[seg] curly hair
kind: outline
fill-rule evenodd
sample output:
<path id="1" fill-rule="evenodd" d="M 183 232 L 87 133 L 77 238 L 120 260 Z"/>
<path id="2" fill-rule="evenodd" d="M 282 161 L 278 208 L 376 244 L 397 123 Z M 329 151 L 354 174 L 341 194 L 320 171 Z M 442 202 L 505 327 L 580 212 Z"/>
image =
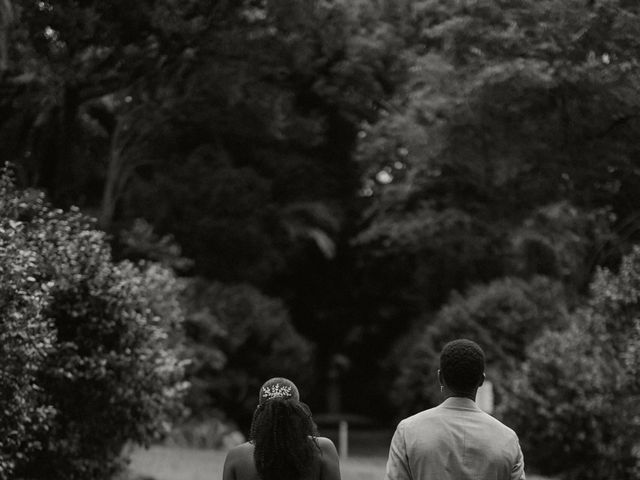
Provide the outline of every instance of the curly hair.
<path id="1" fill-rule="evenodd" d="M 319 447 L 316 440 L 317 434 L 316 426 L 312 419 L 310 410 L 306 405 L 295 398 L 288 398 L 276 397 L 260 404 L 255 411 L 251 427 L 250 438 L 254 446 L 254 462 L 259 475 L 262 480 L 305 479 L 311 472 L 319 452 Z"/>
<path id="2" fill-rule="evenodd" d="M 450 342 L 445 345 L 440 356 L 440 370 L 445 382 L 451 389 L 460 393 L 468 393 L 473 391 L 480 385 L 484 371 L 485 365 L 485 356 L 483 351 L 479 345 L 471 340 L 463 339 L 459 339 Z"/>

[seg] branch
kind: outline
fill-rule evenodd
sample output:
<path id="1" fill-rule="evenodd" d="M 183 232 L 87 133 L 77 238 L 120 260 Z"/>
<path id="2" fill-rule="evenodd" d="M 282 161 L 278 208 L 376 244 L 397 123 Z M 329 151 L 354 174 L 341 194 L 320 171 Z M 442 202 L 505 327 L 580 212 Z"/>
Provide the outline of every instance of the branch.
<path id="1" fill-rule="evenodd" d="M 104 77 L 97 83 L 87 81 L 78 85 L 79 89 L 78 99 L 80 104 L 99 98 L 105 95 L 128 87 L 132 82 L 124 82 L 125 75 L 117 75 L 113 75 Z"/>

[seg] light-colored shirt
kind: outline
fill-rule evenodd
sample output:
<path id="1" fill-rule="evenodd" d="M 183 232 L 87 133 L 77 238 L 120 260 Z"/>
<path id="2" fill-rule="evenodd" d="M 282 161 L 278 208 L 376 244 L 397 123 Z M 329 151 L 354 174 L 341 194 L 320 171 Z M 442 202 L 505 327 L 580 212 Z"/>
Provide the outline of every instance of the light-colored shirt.
<path id="1" fill-rule="evenodd" d="M 437 407 L 423 411 L 400 422 L 396 430 L 391 443 L 385 480 L 525 480 L 523 455 L 515 432 L 490 415 L 482 411 L 471 399 L 459 397 L 450 397 Z"/>

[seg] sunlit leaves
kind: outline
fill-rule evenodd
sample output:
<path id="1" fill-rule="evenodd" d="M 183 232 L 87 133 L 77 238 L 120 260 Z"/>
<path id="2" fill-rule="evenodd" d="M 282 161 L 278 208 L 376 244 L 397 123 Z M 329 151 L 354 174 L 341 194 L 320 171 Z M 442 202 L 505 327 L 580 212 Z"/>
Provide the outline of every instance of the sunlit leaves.
<path id="1" fill-rule="evenodd" d="M 575 313 L 567 330 L 544 334 L 530 347 L 523 371 L 515 376 L 504 409 L 507 419 L 520 429 L 523 447 L 534 464 L 547 473 L 565 472 L 567 478 L 599 479 L 604 478 L 635 479 L 638 471 L 637 444 L 639 430 L 640 368 L 638 325 L 640 314 L 640 248 L 636 247 L 631 254 L 625 256 L 617 274 L 606 269 L 599 272 L 592 284 L 592 293 L 589 305 Z"/>
<path id="2" fill-rule="evenodd" d="M 572 253 L 566 248 L 560 276 L 575 288 L 583 290 L 596 263 L 613 260 L 638 234 L 635 205 L 640 182 L 636 164 L 640 98 L 640 66 L 634 58 L 638 38 L 632 33 L 640 27 L 638 7 L 628 2 L 528 1 L 509 2 L 490 0 L 478 2 L 412 1 L 412 16 L 406 19 L 404 58 L 407 62 L 406 76 L 397 86 L 375 122 L 362 122 L 355 155 L 363 170 L 360 194 L 366 207 L 356 241 L 365 257 L 395 258 L 398 265 L 411 255 L 404 289 L 413 289 L 424 270 L 439 269 L 434 277 L 447 281 L 449 268 L 460 271 L 452 288 L 460 288 L 495 275 L 523 272 L 512 267 L 523 262 L 508 240 L 521 234 L 523 221 L 554 205 L 566 204 L 569 209 L 577 207 L 584 219 L 599 217 L 612 224 L 592 232 L 567 223 L 555 238 L 581 236 L 573 242 L 581 247 Z M 467 236 L 449 237 L 446 228 L 439 228 L 453 214 L 478 228 L 457 228 Z M 482 269 L 466 268 L 480 260 L 484 261 Z M 593 249 L 584 256 L 576 252 Z M 444 256 L 448 261 L 437 265 Z"/>
<path id="3" fill-rule="evenodd" d="M 162 432 L 173 415 L 178 414 L 185 386 L 182 380 L 183 364 L 177 357 L 169 334 L 179 326 L 182 316 L 176 296 L 179 290 L 171 273 L 160 266 L 113 262 L 104 234 L 94 229 L 93 222 L 74 209 L 68 212 L 51 209 L 40 193 L 16 189 L 6 169 L 0 177 L 0 354 L 0 395 L 4 410 L 0 410 L 2 432 L 0 442 L 0 478 L 67 479 L 108 478 L 118 467 L 121 447 L 128 441 L 144 443 Z"/>

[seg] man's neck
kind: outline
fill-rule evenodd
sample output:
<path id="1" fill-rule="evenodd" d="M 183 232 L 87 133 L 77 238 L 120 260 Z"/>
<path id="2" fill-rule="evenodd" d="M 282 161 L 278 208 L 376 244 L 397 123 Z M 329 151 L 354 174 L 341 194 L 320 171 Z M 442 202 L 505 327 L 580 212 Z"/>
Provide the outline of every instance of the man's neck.
<path id="1" fill-rule="evenodd" d="M 450 390 L 446 389 L 443 392 L 445 400 L 449 398 L 466 398 L 471 400 L 475 402 L 476 400 L 476 396 L 477 390 L 473 392 L 464 393 L 462 392 L 454 392 Z"/>

